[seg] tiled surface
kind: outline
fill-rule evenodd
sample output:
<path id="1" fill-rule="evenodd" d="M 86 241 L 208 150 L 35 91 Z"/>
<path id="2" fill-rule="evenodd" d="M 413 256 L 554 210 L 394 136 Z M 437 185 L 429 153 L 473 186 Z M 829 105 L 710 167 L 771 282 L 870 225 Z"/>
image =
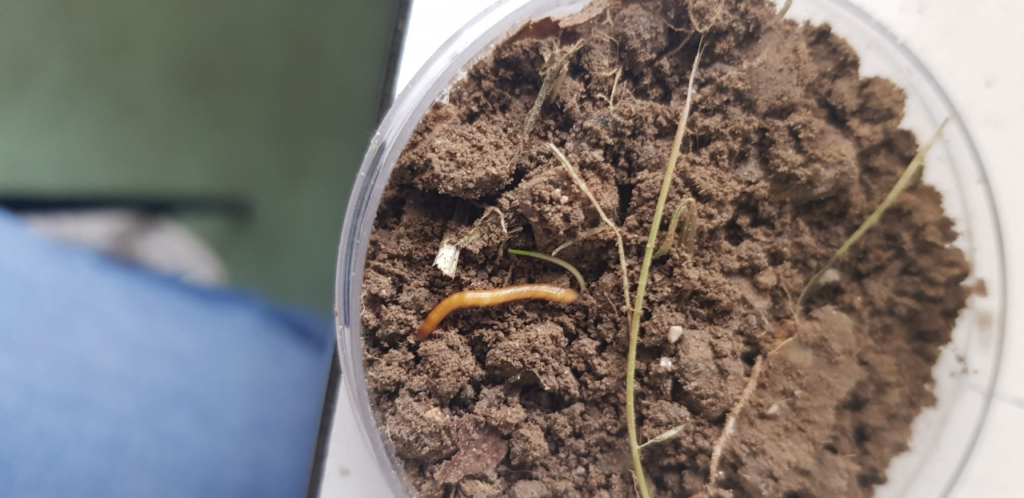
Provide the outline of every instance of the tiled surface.
<path id="1" fill-rule="evenodd" d="M 1018 52 L 1024 48 L 1024 30 L 1019 29 L 1024 16 L 1024 3 L 1017 0 L 981 0 L 967 3 L 960 0 L 851 0 L 885 24 L 921 58 L 948 92 L 974 135 L 993 185 L 1002 218 L 1010 282 L 1006 351 L 996 399 L 974 455 L 952 495 L 957 498 L 1007 498 L 1024 496 L 1024 360 L 1024 337 L 1018 332 L 1024 318 L 1024 309 L 1012 305 L 1017 297 L 1014 282 L 1024 282 L 1024 265 L 1012 259 L 1024 242 L 1024 220 L 1007 213 L 1024 213 L 1024 196 L 1016 192 L 1024 182 L 1024 169 L 1015 146 L 1024 136 L 1024 69 Z M 416 71 L 451 34 L 492 2 L 479 0 L 414 0 L 405 49 L 398 77 L 398 89 L 403 88 Z M 353 422 L 343 417 L 336 422 L 322 496 L 377 496 L 376 481 L 364 473 L 352 470 L 370 463 L 358 453 L 360 446 Z M 344 465 L 350 472 L 345 476 L 339 469 Z"/>
<path id="2" fill-rule="evenodd" d="M 985 430 L 973 455 L 952 496 L 956 498 L 1018 498 L 1024 495 L 1024 473 L 1021 468 L 1024 456 L 1024 406 L 1010 404 L 1004 401 L 998 401 L 993 404 Z"/>

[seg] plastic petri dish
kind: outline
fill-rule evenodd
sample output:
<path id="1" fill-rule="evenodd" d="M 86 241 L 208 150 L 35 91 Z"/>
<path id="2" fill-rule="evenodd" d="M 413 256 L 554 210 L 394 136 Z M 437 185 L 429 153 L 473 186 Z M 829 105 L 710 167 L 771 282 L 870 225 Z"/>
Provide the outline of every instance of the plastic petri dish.
<path id="1" fill-rule="evenodd" d="M 908 449 L 890 462 L 888 482 L 876 488 L 876 497 L 928 498 L 949 495 L 966 465 L 986 419 L 997 378 L 1004 337 L 1007 286 L 1002 237 L 995 205 L 980 156 L 964 123 L 940 85 L 917 58 L 890 31 L 846 0 L 799 0 L 788 11 L 787 18 L 828 24 L 861 55 L 861 76 L 884 76 L 908 91 L 903 126 L 920 137 L 929 137 L 946 117 L 952 120 L 929 155 L 923 178 L 943 194 L 943 206 L 961 235 L 954 244 L 962 249 L 973 266 L 968 282 L 983 283 L 988 292 L 973 295 L 956 323 L 950 344 L 946 345 L 933 370 L 936 405 L 925 409 L 915 421 Z M 419 71 L 398 97 L 373 137 L 353 187 L 344 222 L 339 251 L 336 287 L 337 328 L 343 380 L 348 399 L 340 402 L 339 410 L 351 410 L 380 475 L 393 497 L 416 496 L 399 461 L 382 437 L 375 422 L 364 373 L 360 325 L 361 287 L 367 249 L 374 218 L 391 171 L 416 125 L 434 101 L 446 99 L 449 87 L 465 74 L 465 69 L 528 21 L 577 13 L 589 0 L 503 0 L 484 11 L 448 40 Z"/>

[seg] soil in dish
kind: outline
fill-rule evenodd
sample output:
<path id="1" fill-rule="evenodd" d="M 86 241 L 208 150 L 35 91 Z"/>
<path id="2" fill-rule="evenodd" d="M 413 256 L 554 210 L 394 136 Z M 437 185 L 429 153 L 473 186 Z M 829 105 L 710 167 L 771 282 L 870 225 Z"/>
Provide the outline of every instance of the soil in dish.
<path id="1" fill-rule="evenodd" d="M 652 264 L 638 352 L 637 414 L 641 442 L 681 425 L 677 438 L 644 448 L 644 466 L 654 496 L 871 497 L 893 457 L 906 449 L 912 420 L 933 400 L 931 370 L 969 293 L 961 284 L 970 271 L 936 190 L 917 181 L 827 277 L 795 321 L 795 299 L 807 280 L 880 202 L 917 151 L 915 136 L 899 127 L 906 93 L 885 79 L 860 77 L 857 54 L 827 27 L 780 20 L 773 4 L 760 0 L 615 3 L 583 23 L 536 23 L 477 62 L 423 118 L 395 167 L 377 216 L 368 252 L 363 292 L 366 375 L 380 428 L 422 496 L 622 497 L 635 495 L 624 420 L 624 374 L 628 335 L 615 240 L 610 231 L 591 235 L 558 254 L 582 271 L 588 286 L 572 305 L 530 301 L 454 312 L 422 343 L 410 339 L 430 309 L 453 292 L 533 282 L 575 287 L 575 280 L 554 264 L 505 253 L 511 247 L 547 253 L 601 225 L 596 211 L 544 145 L 549 141 L 563 150 L 623 233 L 631 282 L 635 283 L 664 168 L 701 35 L 707 47 L 696 81 L 694 107 L 666 209 L 691 196 L 699 207 L 695 249 L 691 255 L 678 250 Z M 720 473 L 709 487 L 710 455 L 759 355 L 767 355 L 758 385 L 723 452 Z M 574 50 L 525 139 L 519 140 L 550 66 L 572 46 Z M 441 242 L 459 240 L 477 226 L 452 279 L 432 266 Z"/>

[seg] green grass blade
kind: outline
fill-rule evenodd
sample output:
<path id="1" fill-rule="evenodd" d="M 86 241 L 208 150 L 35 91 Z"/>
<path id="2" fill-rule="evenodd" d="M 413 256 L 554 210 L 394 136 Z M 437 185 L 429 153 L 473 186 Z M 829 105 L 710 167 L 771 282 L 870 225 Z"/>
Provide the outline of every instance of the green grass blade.
<path id="1" fill-rule="evenodd" d="M 650 445 L 657 444 L 671 439 L 677 436 L 685 426 L 681 425 L 672 428 L 640 445 L 640 450 Z"/>
<path id="2" fill-rule="evenodd" d="M 690 198 L 684 198 L 671 217 L 668 229 L 666 233 L 666 237 L 661 246 L 655 253 L 653 258 L 658 259 L 668 254 L 671 250 L 675 242 L 679 222 L 681 215 L 685 212 L 688 216 L 683 220 L 684 244 L 684 249 L 690 251 L 689 234 L 695 233 L 695 227 L 690 226 L 693 218 L 690 213 L 691 210 L 695 212 L 694 200 Z"/>
<path id="3" fill-rule="evenodd" d="M 801 310 L 804 303 L 809 294 L 813 290 L 824 273 L 829 269 L 871 228 L 878 222 L 884 213 L 901 193 L 909 186 L 915 175 L 921 168 L 928 153 L 941 134 L 948 121 L 948 117 L 939 127 L 934 134 L 920 149 L 884 199 L 869 216 L 845 242 L 839 247 L 822 268 L 809 279 L 802 291 L 797 302 L 797 309 Z"/>
<path id="4" fill-rule="evenodd" d="M 531 257 L 543 260 L 560 266 L 565 269 L 573 275 L 577 281 L 581 292 L 586 291 L 586 285 L 581 273 L 571 264 L 560 258 L 533 251 L 514 249 L 509 249 L 508 252 L 514 255 Z"/>
<path id="5" fill-rule="evenodd" d="M 646 480 L 644 475 L 637 437 L 635 405 L 635 382 L 637 343 L 649 270 L 652 262 L 657 236 L 662 220 L 669 190 L 680 154 L 680 149 L 685 133 L 692 104 L 694 81 L 704 47 L 702 41 L 693 64 L 689 80 L 686 101 L 680 116 L 669 157 L 666 163 L 662 184 L 649 232 L 636 289 L 635 296 L 634 312 L 631 317 L 630 324 L 626 371 L 626 407 L 627 429 L 637 488 L 641 498 L 649 498 Z"/>
<path id="6" fill-rule="evenodd" d="M 558 253 L 580 241 L 584 240 L 590 237 L 604 232 L 610 229 L 607 225 L 602 224 L 592 229 L 586 231 L 581 234 L 575 239 L 566 242 L 557 247 L 551 254 L 552 256 L 556 256 Z"/>

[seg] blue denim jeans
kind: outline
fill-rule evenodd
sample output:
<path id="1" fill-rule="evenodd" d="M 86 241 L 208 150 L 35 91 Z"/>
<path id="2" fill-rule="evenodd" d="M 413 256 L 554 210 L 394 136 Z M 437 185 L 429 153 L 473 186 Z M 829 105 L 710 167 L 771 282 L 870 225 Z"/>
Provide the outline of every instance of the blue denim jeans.
<path id="1" fill-rule="evenodd" d="M 332 321 L 277 308 L 240 293 L 198 288 L 83 250 L 43 239 L 10 214 L 0 212 L 0 497 L 303 497 L 308 485 L 334 339 Z"/>

